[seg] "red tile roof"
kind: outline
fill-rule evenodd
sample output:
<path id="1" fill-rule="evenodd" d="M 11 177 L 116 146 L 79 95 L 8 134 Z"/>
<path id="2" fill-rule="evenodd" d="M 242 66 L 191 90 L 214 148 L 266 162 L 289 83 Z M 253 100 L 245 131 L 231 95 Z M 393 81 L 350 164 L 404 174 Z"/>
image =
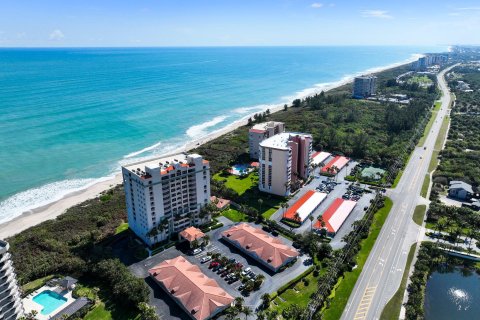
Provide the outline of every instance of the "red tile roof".
<path id="1" fill-rule="evenodd" d="M 280 267 L 289 260 L 294 257 L 298 257 L 299 253 L 295 249 L 283 243 L 280 239 L 272 237 L 262 230 L 254 227 L 246 223 L 241 223 L 223 232 L 222 231 L 222 236 L 226 238 L 230 241 L 235 242 L 247 251 L 255 254 L 260 259 L 276 269 Z"/>
<path id="2" fill-rule="evenodd" d="M 191 242 L 195 240 L 199 239 L 205 236 L 205 234 L 199 229 L 192 226 L 190 227 L 189 227 L 180 232 L 180 236 L 181 236 L 188 241 Z"/>
<path id="3" fill-rule="evenodd" d="M 221 198 L 217 198 L 216 196 L 211 196 L 210 198 L 211 202 L 215 204 L 218 209 L 222 209 L 230 204 L 231 202 L 230 200 Z"/>
<path id="4" fill-rule="evenodd" d="M 233 302 L 234 298 L 221 288 L 215 280 L 208 277 L 201 271 L 199 267 L 190 263 L 183 257 L 180 256 L 170 260 L 166 260 L 149 270 L 149 275 L 162 284 L 170 294 L 174 296 L 195 319 L 202 320 L 207 318 L 212 314 L 216 312 L 218 308 L 222 308 L 229 305 Z"/>
<path id="5" fill-rule="evenodd" d="M 266 130 L 256 129 L 249 129 L 249 132 L 258 133 L 265 133 Z"/>

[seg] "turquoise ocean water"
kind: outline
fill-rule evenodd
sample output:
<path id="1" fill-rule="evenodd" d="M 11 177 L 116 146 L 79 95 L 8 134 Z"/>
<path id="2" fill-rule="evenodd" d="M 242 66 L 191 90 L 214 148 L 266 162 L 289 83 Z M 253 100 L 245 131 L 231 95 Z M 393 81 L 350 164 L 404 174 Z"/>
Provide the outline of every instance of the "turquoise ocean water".
<path id="1" fill-rule="evenodd" d="M 420 53 L 446 51 L 445 47 L 233 47 L 229 48 L 197 48 L 33 49 L 0 49 L 0 198 L 0 222 L 7 221 L 30 209 L 50 203 L 73 191 L 82 189 L 118 171 L 120 164 L 168 152 L 183 145 L 188 141 L 204 136 L 254 112 L 263 110 L 273 104 L 284 103 L 326 85 L 371 69 L 405 61 Z"/>

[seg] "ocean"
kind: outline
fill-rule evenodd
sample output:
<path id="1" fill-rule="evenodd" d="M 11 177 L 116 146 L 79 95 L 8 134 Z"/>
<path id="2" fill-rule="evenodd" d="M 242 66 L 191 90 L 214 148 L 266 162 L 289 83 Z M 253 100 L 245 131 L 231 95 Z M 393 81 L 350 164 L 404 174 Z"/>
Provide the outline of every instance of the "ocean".
<path id="1" fill-rule="evenodd" d="M 447 47 L 330 47 L 229 47 L 195 48 L 73 48 L 51 49 L 0 49 L 0 164 L 0 223 L 8 221 L 31 209 L 51 203 L 74 191 L 81 190 L 118 172 L 122 164 L 166 153 L 184 145 L 189 141 L 203 137 L 242 118 L 277 104 L 282 104 L 362 72 L 406 61 L 421 53 L 446 51 Z"/>

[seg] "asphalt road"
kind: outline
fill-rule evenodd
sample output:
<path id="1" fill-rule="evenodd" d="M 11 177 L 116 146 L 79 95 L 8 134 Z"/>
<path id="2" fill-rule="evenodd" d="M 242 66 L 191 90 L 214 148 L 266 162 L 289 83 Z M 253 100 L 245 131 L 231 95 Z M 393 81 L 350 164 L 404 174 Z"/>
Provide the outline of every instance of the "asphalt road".
<path id="1" fill-rule="evenodd" d="M 416 147 L 412 154 L 399 183 L 395 189 L 388 191 L 388 195 L 394 202 L 392 209 L 370 254 L 340 319 L 356 320 L 371 319 L 379 319 L 383 308 L 399 287 L 406 263 L 408 252 L 411 245 L 423 235 L 423 231 L 412 220 L 414 210 L 420 199 L 420 192 L 424 178 L 427 173 L 435 142 L 439 133 L 443 119 L 449 112 L 448 108 L 451 97 L 443 75 L 451 69 L 449 68 L 437 74 L 438 83 L 443 93 L 441 100 L 441 108 L 425 142 L 424 147 Z"/>

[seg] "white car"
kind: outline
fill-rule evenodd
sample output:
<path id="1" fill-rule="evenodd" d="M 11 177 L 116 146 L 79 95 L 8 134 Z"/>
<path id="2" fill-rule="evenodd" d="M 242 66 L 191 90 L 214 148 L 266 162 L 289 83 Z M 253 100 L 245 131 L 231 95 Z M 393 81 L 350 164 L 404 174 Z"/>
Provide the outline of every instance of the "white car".
<path id="1" fill-rule="evenodd" d="M 196 255 L 202 252 L 202 250 L 198 248 L 196 250 L 195 248 L 192 252 L 191 250 L 191 255 Z"/>
<path id="2" fill-rule="evenodd" d="M 241 272 L 241 275 L 245 276 L 252 272 L 251 268 L 249 267 L 247 268 Z"/>
<path id="3" fill-rule="evenodd" d="M 206 256 L 201 259 L 201 263 L 205 263 L 211 260 L 211 256 Z"/>

